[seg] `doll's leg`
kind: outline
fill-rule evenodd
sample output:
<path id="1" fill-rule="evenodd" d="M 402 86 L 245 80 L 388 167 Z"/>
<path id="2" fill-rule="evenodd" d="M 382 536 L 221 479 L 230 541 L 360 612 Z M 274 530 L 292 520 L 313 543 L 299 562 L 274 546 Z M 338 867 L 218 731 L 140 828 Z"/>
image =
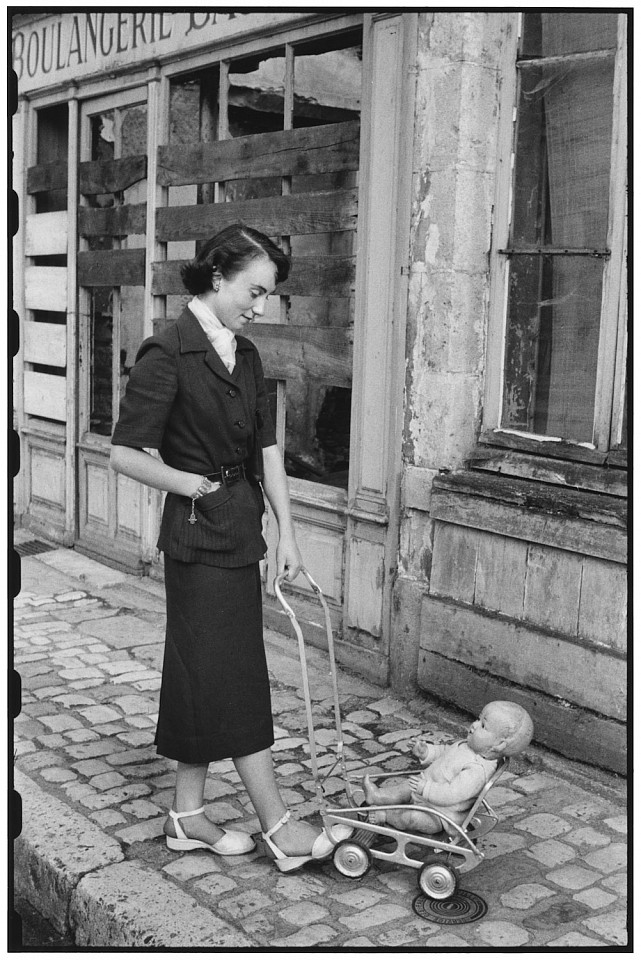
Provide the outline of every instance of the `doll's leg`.
<path id="1" fill-rule="evenodd" d="M 407 810 L 394 810 L 386 811 L 385 816 L 387 825 L 403 830 L 421 833 L 422 834 L 434 834 L 439 833 L 442 829 L 441 819 L 429 813 L 411 809 Z"/>
<path id="2" fill-rule="evenodd" d="M 411 799 L 411 788 L 407 782 L 393 785 L 383 788 L 375 786 L 370 777 L 366 775 L 363 781 L 363 788 L 368 806 L 369 805 L 396 804 L 401 803 L 409 803 Z"/>

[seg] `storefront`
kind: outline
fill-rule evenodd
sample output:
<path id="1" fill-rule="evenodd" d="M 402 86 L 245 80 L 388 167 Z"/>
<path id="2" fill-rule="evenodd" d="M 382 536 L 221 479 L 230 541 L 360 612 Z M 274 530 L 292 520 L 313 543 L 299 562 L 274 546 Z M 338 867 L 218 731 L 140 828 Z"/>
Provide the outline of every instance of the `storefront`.
<path id="1" fill-rule="evenodd" d="M 155 569 L 160 496 L 108 468 L 110 437 L 131 365 L 141 340 L 177 316 L 187 299 L 179 277 L 179 264 L 194 255 L 197 243 L 239 219 L 279 239 L 294 257 L 291 278 L 271 300 L 269 315 L 251 331 L 263 358 L 291 485 L 296 520 L 307 564 L 331 602 L 337 625 L 381 639 L 389 633 L 390 580 L 397 544 L 401 425 L 396 398 L 402 391 L 405 274 L 400 270 L 408 243 L 411 152 L 404 145 L 412 126 L 412 92 L 407 65 L 415 57 L 416 17 L 409 15 L 262 13 L 87 13 L 15 18 L 14 61 L 20 96 L 14 131 L 15 185 L 25 215 L 15 245 L 15 305 L 22 331 L 15 395 L 23 465 L 17 485 L 17 512 L 23 523 L 92 556 L 141 572 Z M 273 578 L 274 530 L 268 523 L 269 554 L 265 574 L 268 591 Z"/>
<path id="2" fill-rule="evenodd" d="M 13 38 L 19 100 L 14 126 L 14 186 L 20 201 L 20 229 L 14 244 L 14 307 L 21 327 L 14 402 L 22 463 L 15 485 L 17 521 L 51 539 L 132 571 L 160 576 L 162 560 L 155 551 L 161 496 L 108 469 L 109 439 L 139 342 L 177 316 L 186 300 L 178 269 L 202 241 L 233 220 L 242 220 L 278 239 L 294 257 L 291 275 L 252 334 L 264 359 L 305 562 L 330 602 L 340 659 L 355 670 L 406 694 L 423 690 L 474 712 L 489 697 L 520 699 L 533 713 L 540 742 L 591 762 L 625 770 L 627 539 L 626 246 L 627 14 L 612 12 L 328 10 L 301 13 L 93 12 L 14 16 Z M 282 616 L 269 602 L 274 569 L 274 525 L 268 518 L 265 578 L 268 623 Z M 318 611 L 299 586 L 299 604 L 313 642 L 323 643 Z"/>

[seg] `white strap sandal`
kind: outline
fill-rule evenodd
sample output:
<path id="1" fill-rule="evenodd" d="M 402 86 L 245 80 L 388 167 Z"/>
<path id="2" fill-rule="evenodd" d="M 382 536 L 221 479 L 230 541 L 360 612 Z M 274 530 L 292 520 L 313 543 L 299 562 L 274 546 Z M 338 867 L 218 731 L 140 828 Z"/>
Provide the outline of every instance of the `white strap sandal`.
<path id="1" fill-rule="evenodd" d="M 166 835 L 167 846 L 170 850 L 179 851 L 188 851 L 198 849 L 205 849 L 222 856 L 236 856 L 252 852 L 256 846 L 251 837 L 242 831 L 223 831 L 223 837 L 213 845 L 204 841 L 187 837 L 179 822 L 180 818 L 186 818 L 203 813 L 205 808 L 202 806 L 195 810 L 180 813 L 170 810 L 169 815 L 173 821 L 176 832 L 176 838 Z"/>
<path id="2" fill-rule="evenodd" d="M 350 836 L 353 830 L 345 825 L 338 825 L 333 828 L 332 832 L 336 839 L 332 841 L 324 828 L 315 840 L 310 854 L 299 856 L 289 856 L 283 853 L 276 845 L 271 838 L 279 829 L 287 823 L 291 816 L 291 811 L 287 810 L 274 826 L 264 833 L 262 837 L 275 861 L 276 865 L 281 872 L 290 872 L 313 860 L 320 861 L 328 858 L 339 841 Z"/>

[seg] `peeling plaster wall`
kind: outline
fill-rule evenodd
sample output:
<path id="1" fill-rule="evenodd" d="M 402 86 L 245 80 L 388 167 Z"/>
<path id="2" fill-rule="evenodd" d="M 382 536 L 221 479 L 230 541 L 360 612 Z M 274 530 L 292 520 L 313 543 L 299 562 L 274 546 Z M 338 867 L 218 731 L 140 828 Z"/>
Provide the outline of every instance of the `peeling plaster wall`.
<path id="1" fill-rule="evenodd" d="M 418 610 L 411 584 L 428 586 L 432 557 L 433 524 L 429 517 L 430 484 L 439 470 L 459 468 L 475 443 L 480 424 L 489 279 L 488 266 L 494 196 L 500 78 L 499 67 L 501 48 L 510 24 L 503 13 L 424 13 L 419 16 L 409 291 L 408 298 L 404 437 L 403 441 L 404 475 L 395 627 L 393 633 L 391 675 L 393 684 L 402 689 L 415 684 L 418 655 Z"/>
<path id="2" fill-rule="evenodd" d="M 407 463 L 433 470 L 459 467 L 475 441 L 480 416 L 484 355 L 489 255 L 494 187 L 499 81 L 498 60 L 504 27 L 503 15 L 471 13 L 422 14 L 420 24 L 414 157 L 415 163 L 412 234 L 406 411 L 404 456 Z"/>

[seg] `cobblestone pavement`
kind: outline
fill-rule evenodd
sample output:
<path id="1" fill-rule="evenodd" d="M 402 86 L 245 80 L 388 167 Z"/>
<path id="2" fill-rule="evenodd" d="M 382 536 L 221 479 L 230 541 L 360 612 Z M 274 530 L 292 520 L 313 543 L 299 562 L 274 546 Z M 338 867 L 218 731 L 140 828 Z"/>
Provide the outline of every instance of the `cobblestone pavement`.
<path id="1" fill-rule="evenodd" d="M 79 946 L 259 947 L 399 950 L 405 948 L 564 948 L 629 949 L 626 931 L 626 805 L 622 780 L 566 762 L 534 747 L 514 763 L 489 798 L 502 819 L 482 843 L 486 860 L 462 878 L 461 886 L 487 902 L 487 914 L 471 923 L 445 925 L 417 916 L 412 905 L 418 892 L 416 871 L 378 861 L 360 882 L 342 877 L 331 863 L 312 865 L 286 876 L 258 854 L 226 859 L 203 852 L 175 853 L 166 849 L 161 828 L 172 799 L 173 762 L 157 756 L 153 744 L 164 630 L 162 587 L 153 580 L 131 577 L 64 549 L 22 559 L 22 590 L 15 604 L 15 665 L 22 678 L 22 711 L 15 721 L 16 786 L 23 801 L 23 831 L 16 845 L 16 887 L 58 930 L 69 933 Z M 469 719 L 422 699 L 403 702 L 387 691 L 339 670 L 347 759 L 352 767 L 366 761 L 387 772 L 408 768 L 408 738 L 420 732 L 441 740 L 454 738 Z M 276 735 L 274 759 L 287 802 L 301 816 L 317 817 L 295 638 L 266 630 Z M 255 832 L 259 826 L 231 761 L 213 764 L 207 782 L 207 811 L 215 821 Z M 309 664 L 321 767 L 332 762 L 334 738 L 333 703 L 325 653 L 310 647 Z M 343 781 L 331 776 L 325 785 L 331 798 L 343 803 Z"/>

